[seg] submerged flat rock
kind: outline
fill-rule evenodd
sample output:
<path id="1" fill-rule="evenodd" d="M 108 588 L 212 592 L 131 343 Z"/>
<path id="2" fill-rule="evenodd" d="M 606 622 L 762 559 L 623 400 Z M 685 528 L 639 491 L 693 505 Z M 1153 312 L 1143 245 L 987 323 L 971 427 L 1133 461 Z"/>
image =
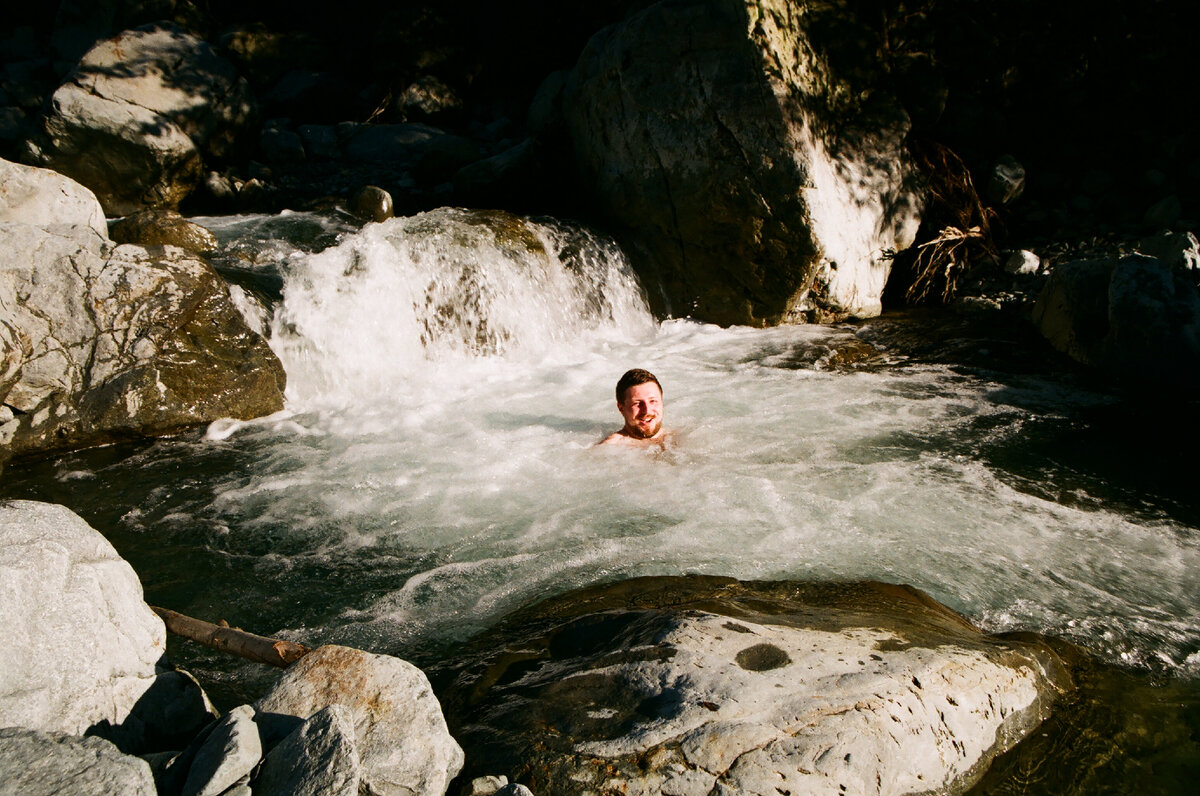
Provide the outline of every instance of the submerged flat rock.
<path id="1" fill-rule="evenodd" d="M 1046 718 L 1057 695 L 1070 688 L 1070 678 L 1055 652 L 1036 641 L 989 637 L 917 590 L 882 584 L 748 584 L 717 578 L 640 579 L 558 601 L 540 615 L 525 615 L 508 628 L 510 642 L 501 651 L 484 654 L 461 673 L 445 700 L 453 731 L 479 770 L 505 770 L 537 792 L 561 794 L 807 794 L 963 792 L 977 781 L 995 756 L 1007 750 Z"/>

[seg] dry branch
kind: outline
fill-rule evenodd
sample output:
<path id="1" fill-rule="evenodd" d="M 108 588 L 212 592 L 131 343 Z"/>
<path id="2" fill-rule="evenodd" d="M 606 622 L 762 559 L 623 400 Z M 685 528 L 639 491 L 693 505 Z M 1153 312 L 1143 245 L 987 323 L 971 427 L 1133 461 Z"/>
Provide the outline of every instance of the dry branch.
<path id="1" fill-rule="evenodd" d="M 238 629 L 206 622 L 160 607 L 150 606 L 164 621 L 168 631 L 218 650 L 239 656 L 255 662 L 285 668 L 310 651 L 307 647 L 297 643 L 263 637 Z"/>

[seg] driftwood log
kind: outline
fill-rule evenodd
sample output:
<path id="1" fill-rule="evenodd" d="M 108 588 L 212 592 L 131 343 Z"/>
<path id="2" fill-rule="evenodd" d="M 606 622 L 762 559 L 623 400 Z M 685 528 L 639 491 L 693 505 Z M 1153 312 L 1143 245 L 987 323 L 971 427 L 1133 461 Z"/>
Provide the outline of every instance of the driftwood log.
<path id="1" fill-rule="evenodd" d="M 309 652 L 309 648 L 297 643 L 259 636 L 239 629 L 200 620 L 160 607 L 150 606 L 164 621 L 168 631 L 218 650 L 239 656 L 252 661 L 285 668 Z"/>

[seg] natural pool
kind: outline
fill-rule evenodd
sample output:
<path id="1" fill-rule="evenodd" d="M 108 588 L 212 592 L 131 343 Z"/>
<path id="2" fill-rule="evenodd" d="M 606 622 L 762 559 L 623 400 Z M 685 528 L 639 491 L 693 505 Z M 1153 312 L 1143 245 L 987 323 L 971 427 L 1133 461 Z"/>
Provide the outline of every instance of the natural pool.
<path id="1" fill-rule="evenodd" d="M 720 328 L 684 320 L 655 321 L 625 261 L 611 244 L 562 223 L 526 226 L 497 216 L 442 211 L 356 230 L 300 214 L 209 221 L 225 242 L 224 268 L 250 292 L 280 293 L 270 321 L 273 346 L 289 371 L 288 408 L 279 415 L 144 444 L 96 449 L 6 469 L 0 495 L 50 500 L 72 507 L 111 539 L 141 576 L 150 603 L 311 644 L 334 642 L 400 655 L 426 666 L 446 661 L 458 644 L 520 607 L 582 587 L 640 575 L 707 573 L 747 579 L 878 580 L 916 585 L 988 630 L 1028 630 L 1070 639 L 1118 673 L 1097 685 L 1105 716 L 1145 716 L 1145 739 L 1122 723 L 1094 755 L 1125 761 L 1125 779 L 1105 779 L 1114 792 L 1172 792 L 1196 773 L 1200 714 L 1200 500 L 1193 490 L 1196 419 L 1167 416 L 1052 374 L 956 367 L 881 352 L 858 365 L 837 364 L 863 333 L 852 327 Z M 679 433 L 666 452 L 593 449 L 593 442 L 618 425 L 612 385 L 632 365 L 654 370 L 665 387 L 667 423 Z M 271 673 L 174 641 L 171 654 L 201 677 L 224 708 L 255 695 Z"/>

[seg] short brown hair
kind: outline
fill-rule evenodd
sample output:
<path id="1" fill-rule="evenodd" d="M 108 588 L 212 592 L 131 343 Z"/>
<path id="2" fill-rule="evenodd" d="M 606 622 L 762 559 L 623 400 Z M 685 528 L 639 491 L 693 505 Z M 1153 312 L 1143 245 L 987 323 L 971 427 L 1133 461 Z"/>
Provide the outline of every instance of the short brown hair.
<path id="1" fill-rule="evenodd" d="M 621 402 L 626 391 L 635 386 L 647 383 L 654 383 L 662 394 L 662 387 L 658 380 L 653 374 L 646 370 L 638 368 L 628 370 L 616 384 L 616 398 L 618 402 Z"/>

